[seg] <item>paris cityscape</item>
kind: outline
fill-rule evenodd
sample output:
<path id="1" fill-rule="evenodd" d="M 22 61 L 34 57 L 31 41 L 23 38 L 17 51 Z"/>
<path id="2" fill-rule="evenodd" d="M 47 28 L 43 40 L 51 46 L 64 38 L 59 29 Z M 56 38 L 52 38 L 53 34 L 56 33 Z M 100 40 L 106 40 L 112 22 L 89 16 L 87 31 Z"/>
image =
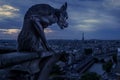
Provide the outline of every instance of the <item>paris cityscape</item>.
<path id="1" fill-rule="evenodd" d="M 68 61 L 66 62 L 59 62 L 55 65 L 57 65 L 55 70 L 54 69 L 55 73 L 53 74 L 57 74 L 56 77 L 58 77 L 54 80 L 56 80 L 60 79 L 61 80 L 65 78 L 68 80 L 78 80 L 80 79 L 82 75 L 87 74 L 86 72 L 93 72 L 100 76 L 101 80 L 120 80 L 118 79 L 120 71 L 119 70 L 119 62 L 120 44 L 120 40 L 99 40 L 93 39 L 89 40 L 85 40 L 83 36 L 81 39 L 82 40 L 48 40 L 48 42 L 52 49 L 56 52 L 60 52 L 67 53 L 69 57 Z M 5 54 L 6 53 L 11 52 L 15 52 L 16 50 L 17 42 L 14 40 L 0 40 L 0 52 Z M 110 66 L 110 65 L 111 62 L 111 67 L 107 67 Z M 56 69 L 60 69 L 58 70 L 56 70 Z M 103 67 L 105 66 L 106 68 Z M 64 73 L 61 73 L 62 72 Z"/>
<path id="2" fill-rule="evenodd" d="M 34 0 L 36 1 L 28 0 L 16 0 L 18 1 L 10 0 L 0 0 L 0 80 L 120 80 L 120 22 L 120 0 L 62 0 Z"/>

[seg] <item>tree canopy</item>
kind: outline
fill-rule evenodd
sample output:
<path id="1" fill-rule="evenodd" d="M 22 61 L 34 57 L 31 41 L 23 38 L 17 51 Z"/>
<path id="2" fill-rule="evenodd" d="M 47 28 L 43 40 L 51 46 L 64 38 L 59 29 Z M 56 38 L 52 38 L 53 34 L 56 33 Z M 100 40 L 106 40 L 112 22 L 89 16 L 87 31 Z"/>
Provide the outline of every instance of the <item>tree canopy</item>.
<path id="1" fill-rule="evenodd" d="M 82 75 L 80 80 L 100 80 L 100 75 L 96 74 L 98 73 L 92 72 L 88 72 L 86 73 L 85 73 Z"/>

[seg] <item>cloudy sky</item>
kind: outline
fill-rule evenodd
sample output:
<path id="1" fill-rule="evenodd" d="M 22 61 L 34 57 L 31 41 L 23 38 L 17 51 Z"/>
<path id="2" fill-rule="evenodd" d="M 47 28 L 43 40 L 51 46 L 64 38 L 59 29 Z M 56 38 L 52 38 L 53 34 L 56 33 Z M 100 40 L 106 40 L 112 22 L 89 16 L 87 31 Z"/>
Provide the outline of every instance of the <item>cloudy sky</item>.
<path id="1" fill-rule="evenodd" d="M 55 24 L 49 27 L 45 30 L 45 32 L 47 39 L 81 39 L 81 36 L 84 31 L 85 35 L 85 39 L 120 39 L 120 0 L 0 0 L 0 39 L 17 39 L 17 35 L 18 35 L 22 27 L 24 15 L 28 8 L 30 8 L 32 5 L 39 4 L 43 3 L 48 4 L 56 8 L 60 8 L 62 4 L 66 1 L 68 4 L 68 10 L 67 10 L 69 18 L 68 20 L 69 24 L 69 27 L 63 30 L 62 30 Z"/>

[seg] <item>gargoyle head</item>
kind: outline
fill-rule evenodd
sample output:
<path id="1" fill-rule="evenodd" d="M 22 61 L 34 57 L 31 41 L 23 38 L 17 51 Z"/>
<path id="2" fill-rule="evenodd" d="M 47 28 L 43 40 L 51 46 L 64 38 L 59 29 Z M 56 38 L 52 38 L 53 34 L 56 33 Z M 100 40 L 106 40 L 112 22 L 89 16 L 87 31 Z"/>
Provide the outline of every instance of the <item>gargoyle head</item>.
<path id="1" fill-rule="evenodd" d="M 57 23 L 61 29 L 63 29 L 69 26 L 68 25 L 68 24 L 66 20 L 68 19 L 68 15 L 66 9 L 67 11 L 67 2 L 64 2 L 66 3 L 61 6 L 59 15 Z"/>

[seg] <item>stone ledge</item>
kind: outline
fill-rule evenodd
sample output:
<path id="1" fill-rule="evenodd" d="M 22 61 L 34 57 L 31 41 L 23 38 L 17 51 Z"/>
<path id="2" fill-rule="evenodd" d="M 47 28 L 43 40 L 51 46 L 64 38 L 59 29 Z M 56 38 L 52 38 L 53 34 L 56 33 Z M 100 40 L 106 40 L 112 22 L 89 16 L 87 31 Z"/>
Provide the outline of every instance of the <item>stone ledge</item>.
<path id="1" fill-rule="evenodd" d="M 31 52 L 32 53 L 28 52 L 12 52 L 14 53 L 4 54 L 0 54 L 0 68 L 2 68 L 14 65 L 29 61 L 42 58 L 48 57 L 52 55 L 54 53 L 46 52 L 39 53 Z"/>

